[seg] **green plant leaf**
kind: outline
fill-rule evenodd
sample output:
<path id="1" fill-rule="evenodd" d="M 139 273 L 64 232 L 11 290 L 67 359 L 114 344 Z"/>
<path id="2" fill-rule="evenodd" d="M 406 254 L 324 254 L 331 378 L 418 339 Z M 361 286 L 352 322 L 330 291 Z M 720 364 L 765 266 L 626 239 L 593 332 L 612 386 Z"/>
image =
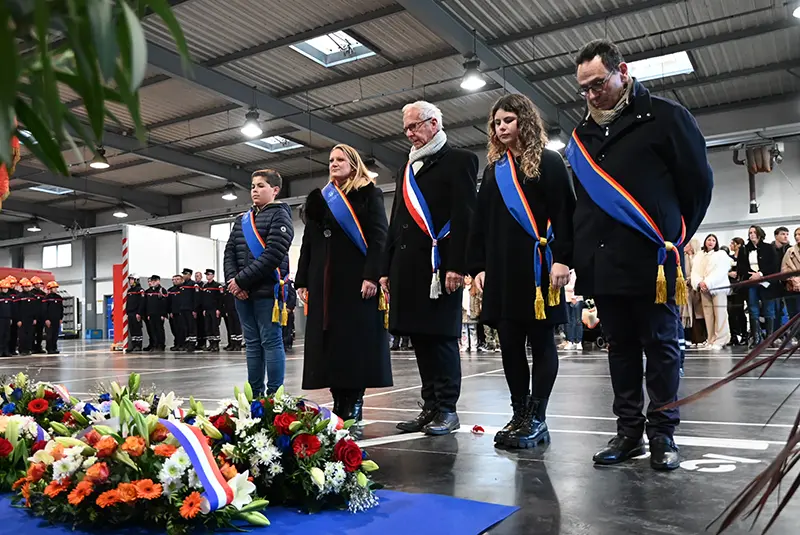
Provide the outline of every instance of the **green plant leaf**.
<path id="1" fill-rule="evenodd" d="M 151 10 L 161 18 L 171 33 L 182 60 L 182 66 L 188 75 L 191 70 L 191 59 L 184 34 L 180 25 L 166 0 L 148 0 L 147 2 Z"/>
<path id="2" fill-rule="evenodd" d="M 66 163 L 64 159 L 59 146 L 52 136 L 50 129 L 23 99 L 17 99 L 15 109 L 20 122 L 33 135 L 35 142 L 22 136 L 21 140 L 27 147 L 53 170 L 65 176 L 69 175 Z"/>
<path id="3" fill-rule="evenodd" d="M 125 464 L 129 466 L 138 472 L 139 468 L 129 455 L 128 453 L 121 450 L 117 449 L 112 456 L 116 460 Z"/>
<path id="4" fill-rule="evenodd" d="M 111 0 L 89 0 L 88 5 L 88 11 L 92 29 L 93 41 L 98 53 L 100 69 L 106 81 L 112 81 L 116 67 L 116 58 L 118 50 L 114 33 L 114 24 L 112 18 L 112 12 L 113 4 Z"/>
<path id="5" fill-rule="evenodd" d="M 49 121 L 43 121 L 50 124 L 57 141 L 61 141 L 63 125 L 62 117 L 64 106 L 60 99 L 59 93 L 48 47 L 47 38 L 50 21 L 49 3 L 45 0 L 36 0 L 35 11 L 37 42 L 41 71 L 44 105 Z"/>
<path id="6" fill-rule="evenodd" d="M 133 92 L 137 91 L 145 77 L 147 64 L 147 45 L 143 30 L 136 14 L 125 1 L 121 2 L 126 23 L 128 28 L 128 36 L 130 40 L 130 46 L 129 50 L 130 56 L 129 62 L 130 74 L 130 91 Z"/>
<path id="7" fill-rule="evenodd" d="M 12 25 L 11 15 L 5 2 L 0 2 L 0 58 L 4 58 L 0 70 L 0 162 L 11 163 L 11 136 L 15 129 L 14 120 L 14 108 L 16 97 L 17 85 L 19 78 L 19 56 L 15 42 L 15 38 L 11 29 Z"/>

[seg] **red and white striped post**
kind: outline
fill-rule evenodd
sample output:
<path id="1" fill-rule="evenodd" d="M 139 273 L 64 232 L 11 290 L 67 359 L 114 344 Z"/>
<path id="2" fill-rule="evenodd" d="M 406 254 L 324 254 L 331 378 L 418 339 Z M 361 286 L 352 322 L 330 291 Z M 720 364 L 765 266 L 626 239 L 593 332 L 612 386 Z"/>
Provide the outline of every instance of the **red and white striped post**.
<path id="1" fill-rule="evenodd" d="M 122 263 L 113 265 L 113 282 L 114 286 L 113 297 L 114 344 L 112 346 L 113 350 L 125 351 L 128 347 L 129 343 L 128 321 L 126 311 L 128 287 L 127 278 L 128 280 L 129 269 L 128 240 L 125 226 L 123 229 L 122 248 Z"/>
<path id="2" fill-rule="evenodd" d="M 129 343 L 128 320 L 126 312 L 128 286 L 129 263 L 128 246 L 128 242 L 127 233 L 123 231 L 122 246 L 122 305 L 121 307 L 123 319 L 122 324 L 122 347 L 127 351 Z"/>

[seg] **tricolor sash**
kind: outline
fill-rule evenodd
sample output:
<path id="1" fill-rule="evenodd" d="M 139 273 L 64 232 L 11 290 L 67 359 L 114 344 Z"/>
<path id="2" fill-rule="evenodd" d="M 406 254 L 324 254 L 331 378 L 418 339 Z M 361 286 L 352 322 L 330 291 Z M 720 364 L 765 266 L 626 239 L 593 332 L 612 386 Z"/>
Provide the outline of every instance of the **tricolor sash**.
<path id="1" fill-rule="evenodd" d="M 432 242 L 431 254 L 432 276 L 430 299 L 437 299 L 441 294 L 441 285 L 439 275 L 441 260 L 437 243 L 450 235 L 450 221 L 447 222 L 437 234 L 433 226 L 433 220 L 427 204 L 416 182 L 410 161 L 406 167 L 403 184 L 403 195 L 406 207 L 414 220 L 422 231 L 431 238 Z"/>
<path id="2" fill-rule="evenodd" d="M 248 212 L 242 215 L 242 230 L 249 249 L 254 258 L 258 258 L 266 248 L 266 243 L 261 235 L 258 233 L 255 221 L 255 214 L 252 208 Z M 275 272 L 277 281 L 273 289 L 274 299 L 274 303 L 272 321 L 274 323 L 281 323 L 281 316 L 279 304 L 281 292 L 283 284 L 279 268 L 276 268 Z"/>
<path id="3" fill-rule="evenodd" d="M 544 301 L 541 286 L 542 266 L 546 261 L 549 271 L 552 267 L 553 259 L 550 244 L 554 238 L 553 230 L 550 220 L 547 221 L 547 227 L 545 235 L 541 235 L 529 204 L 518 179 L 516 168 L 512 154 L 508 151 L 495 165 L 495 175 L 497 184 L 504 202 L 512 216 L 533 239 L 537 242 L 534 248 L 534 273 L 536 293 L 535 302 L 535 316 L 538 321 L 546 318 Z M 548 297 L 550 307 L 560 304 L 560 291 L 550 287 Z"/>
<path id="4" fill-rule="evenodd" d="M 187 454 L 204 490 L 202 497 L 208 501 L 211 512 L 224 507 L 233 502 L 234 496 L 233 491 L 222 475 L 205 438 L 199 428 L 173 420 L 159 419 L 159 423 L 165 426 L 170 433 L 176 438 Z"/>
<path id="5" fill-rule="evenodd" d="M 656 303 L 663 304 L 667 299 L 666 279 L 664 273 L 664 266 L 669 252 L 674 252 L 677 267 L 676 286 L 676 303 L 680 305 L 686 304 L 686 288 L 680 262 L 679 248 L 686 238 L 685 220 L 681 217 L 681 237 L 675 242 L 666 241 L 662 233 L 652 218 L 628 191 L 598 165 L 592 158 L 578 137 L 577 132 L 573 131 L 571 139 L 566 149 L 565 154 L 575 174 L 592 201 L 611 217 L 617 221 L 637 231 L 658 245 L 658 271 L 656 287 Z"/>
<path id="6" fill-rule="evenodd" d="M 360 223 L 350 203 L 345 195 L 337 185 L 331 182 L 322 189 L 323 197 L 333 215 L 337 222 L 348 237 L 361 252 L 365 256 L 367 252 L 367 243 Z"/>

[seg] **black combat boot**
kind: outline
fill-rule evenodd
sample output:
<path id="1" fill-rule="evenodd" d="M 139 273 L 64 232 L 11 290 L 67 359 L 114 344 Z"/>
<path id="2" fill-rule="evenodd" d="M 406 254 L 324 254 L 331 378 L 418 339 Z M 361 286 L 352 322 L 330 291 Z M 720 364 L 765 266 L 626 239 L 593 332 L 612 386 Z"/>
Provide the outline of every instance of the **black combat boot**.
<path id="1" fill-rule="evenodd" d="M 508 434 L 504 444 L 509 447 L 522 449 L 533 448 L 537 446 L 541 443 L 550 443 L 550 438 L 549 431 L 545 419 L 545 413 L 548 401 L 547 399 L 535 398 L 530 398 L 522 417 L 522 424 L 515 430 Z"/>
<path id="2" fill-rule="evenodd" d="M 523 422 L 523 415 L 530 399 L 530 394 L 526 394 L 520 397 L 516 396 L 511 396 L 511 402 L 513 413 L 511 420 L 499 431 L 495 435 L 494 440 L 495 444 L 504 444 L 509 434 L 510 433 L 518 429 Z"/>

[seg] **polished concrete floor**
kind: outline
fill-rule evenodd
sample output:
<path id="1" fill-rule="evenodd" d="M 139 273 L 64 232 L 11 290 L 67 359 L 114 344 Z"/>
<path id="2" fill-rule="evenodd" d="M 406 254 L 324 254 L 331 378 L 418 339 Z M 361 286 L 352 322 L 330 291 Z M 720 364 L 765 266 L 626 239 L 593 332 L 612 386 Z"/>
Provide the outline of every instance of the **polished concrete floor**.
<path id="1" fill-rule="evenodd" d="M 740 379 L 707 399 L 684 408 L 677 438 L 685 461 L 682 468 L 672 473 L 655 473 L 644 458 L 616 467 L 594 467 L 590 457 L 616 432 L 611 407 L 612 394 L 605 353 L 595 351 L 561 353 L 560 370 L 548 413 L 553 443 L 547 448 L 524 451 L 495 450 L 492 433 L 508 420 L 510 408 L 499 353 L 462 355 L 463 387 L 459 410 L 462 426 L 458 434 L 435 438 L 397 432 L 394 424 L 418 412 L 419 379 L 413 353 L 393 353 L 394 387 L 367 391 L 363 445 L 381 467 L 375 478 L 392 490 L 446 494 L 469 499 L 520 506 L 521 510 L 491 530 L 491 534 L 584 535 L 699 534 L 778 452 L 789 431 L 800 406 L 795 396 L 768 426 L 763 425 L 781 401 L 800 383 L 800 358 L 776 365 L 764 379 Z M 78 397 L 87 397 L 102 383 L 125 379 L 131 371 L 141 372 L 143 385 L 156 384 L 161 389 L 185 396 L 192 394 L 212 407 L 215 400 L 232 397 L 233 387 L 245 383 L 244 353 L 194 354 L 111 354 L 106 341 L 63 342 L 62 354 L 55 356 L 14 357 L 0 360 L 0 376 L 27 369 L 39 379 L 63 383 Z M 680 395 L 689 395 L 723 376 L 743 353 L 690 351 Z M 298 344 L 287 356 L 286 386 L 290 392 L 301 393 L 302 345 Z M 797 535 L 800 522 L 800 497 L 769 532 L 778 535 Z M 330 401 L 326 391 L 303 392 L 319 403 Z M 728 533 L 749 534 L 750 523 L 737 523 Z M 473 425 L 481 425 L 487 432 L 482 435 L 472 433 Z M 441 534 L 450 534 L 446 526 L 441 526 Z"/>

